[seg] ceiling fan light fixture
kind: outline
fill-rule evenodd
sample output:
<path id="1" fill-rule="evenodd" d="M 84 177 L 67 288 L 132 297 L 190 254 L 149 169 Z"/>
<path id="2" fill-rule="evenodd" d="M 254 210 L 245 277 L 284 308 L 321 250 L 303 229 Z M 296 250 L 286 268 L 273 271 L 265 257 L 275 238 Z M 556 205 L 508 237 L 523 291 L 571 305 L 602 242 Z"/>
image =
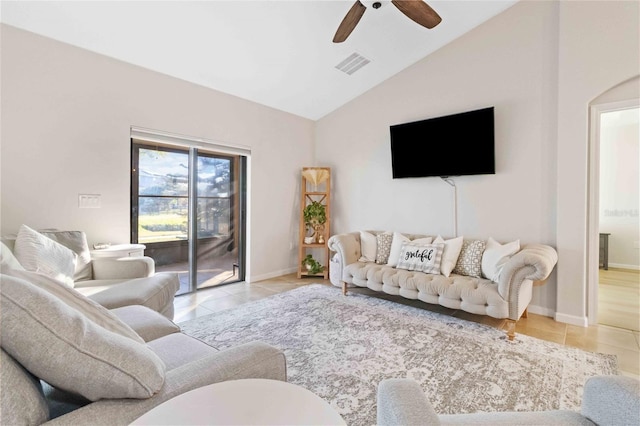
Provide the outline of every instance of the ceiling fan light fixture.
<path id="1" fill-rule="evenodd" d="M 374 0 L 360 0 L 363 5 L 368 8 L 378 9 L 382 7 L 387 3 L 386 1 Z"/>
<path id="2" fill-rule="evenodd" d="M 391 0 L 391 3 L 401 12 L 410 19 L 426 28 L 431 29 L 438 25 L 443 19 L 427 3 L 421 0 Z M 367 8 L 380 9 L 387 1 L 371 0 L 356 0 L 341 22 L 333 39 L 333 43 L 340 43 L 346 40 L 359 22 Z"/>

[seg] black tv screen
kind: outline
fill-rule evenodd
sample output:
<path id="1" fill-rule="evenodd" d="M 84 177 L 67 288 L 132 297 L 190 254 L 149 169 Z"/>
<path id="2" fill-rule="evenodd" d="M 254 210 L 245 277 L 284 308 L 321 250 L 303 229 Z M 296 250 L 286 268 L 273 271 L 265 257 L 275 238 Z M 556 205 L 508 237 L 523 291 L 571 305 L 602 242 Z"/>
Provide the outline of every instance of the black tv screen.
<path id="1" fill-rule="evenodd" d="M 494 107 L 477 110 L 418 121 L 390 126 L 392 164 L 393 178 L 408 178 L 438 176 L 450 176 L 488 174 L 495 174 L 494 123 Z"/>

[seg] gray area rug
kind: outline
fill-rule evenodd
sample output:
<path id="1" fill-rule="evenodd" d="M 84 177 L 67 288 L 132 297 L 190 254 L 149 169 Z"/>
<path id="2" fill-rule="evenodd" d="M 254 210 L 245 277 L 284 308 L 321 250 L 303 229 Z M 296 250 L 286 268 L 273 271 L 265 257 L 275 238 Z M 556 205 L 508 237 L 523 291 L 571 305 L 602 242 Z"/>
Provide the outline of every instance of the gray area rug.
<path id="1" fill-rule="evenodd" d="M 376 400 L 377 384 L 384 378 L 408 377 L 417 380 L 438 413 L 463 413 L 483 411 L 518 411 L 564 409 L 579 410 L 584 382 L 589 376 L 618 373 L 616 356 L 588 352 L 518 334 L 515 342 L 509 342 L 502 331 L 491 327 L 377 298 L 354 294 L 343 296 L 340 289 L 319 285 L 310 285 L 253 302 L 240 307 L 181 323 L 183 332 L 204 341 L 216 348 L 223 349 L 259 339 L 285 351 L 288 368 L 288 381 L 305 387 L 329 402 L 349 425 L 373 425 L 376 421 Z"/>

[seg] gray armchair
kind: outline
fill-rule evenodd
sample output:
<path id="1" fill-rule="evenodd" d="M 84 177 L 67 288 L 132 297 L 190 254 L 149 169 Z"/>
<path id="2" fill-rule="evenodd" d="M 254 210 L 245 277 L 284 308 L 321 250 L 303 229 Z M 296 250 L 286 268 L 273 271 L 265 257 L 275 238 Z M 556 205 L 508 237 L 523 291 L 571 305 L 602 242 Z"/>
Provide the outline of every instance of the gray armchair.
<path id="1" fill-rule="evenodd" d="M 0 356 L 0 425 L 28 425 L 49 424 L 72 425 L 127 425 L 154 407 L 176 396 L 205 385 L 230 380 L 257 378 L 286 381 L 286 361 L 283 351 L 264 343 L 254 342 L 219 351 L 203 342 L 182 333 L 177 325 L 157 312 L 143 306 L 129 306 L 108 311 L 75 291 L 54 282 L 22 279 L 0 274 L 0 326 L 2 333 Z"/>
<path id="2" fill-rule="evenodd" d="M 133 305 L 143 305 L 162 314 L 168 318 L 173 320 L 174 310 L 174 298 L 180 284 L 176 273 L 155 273 L 155 261 L 150 257 L 92 258 L 90 252 L 85 233 L 81 231 L 69 231 L 45 230 L 38 233 L 73 251 L 76 255 L 76 264 L 73 276 L 73 287 L 84 295 L 94 300 L 109 309 Z M 3 272 L 7 274 L 9 269 L 25 269 L 13 255 L 16 238 L 2 238 L 2 246 L 3 258 L 11 258 L 11 262 L 4 260 L 2 266 Z"/>
<path id="3" fill-rule="evenodd" d="M 409 379 L 388 379 L 381 382 L 378 388 L 377 411 L 378 425 L 534 425 L 640 425 L 640 380 L 622 376 L 596 376 L 587 380 L 584 389 L 581 412 L 562 410 L 531 412 L 504 412 L 438 415 L 429 402 L 417 382 Z"/>

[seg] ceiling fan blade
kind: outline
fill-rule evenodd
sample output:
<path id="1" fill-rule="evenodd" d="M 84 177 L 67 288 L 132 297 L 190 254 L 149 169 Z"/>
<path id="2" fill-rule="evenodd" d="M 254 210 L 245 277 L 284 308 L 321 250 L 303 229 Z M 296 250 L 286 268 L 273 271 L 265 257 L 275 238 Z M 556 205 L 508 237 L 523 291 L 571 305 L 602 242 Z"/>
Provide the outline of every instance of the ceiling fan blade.
<path id="1" fill-rule="evenodd" d="M 358 23 L 366 10 L 366 7 L 358 0 L 356 1 L 346 15 L 339 26 L 333 39 L 333 43 L 340 43 L 346 40 Z"/>
<path id="2" fill-rule="evenodd" d="M 402 13 L 415 22 L 427 28 L 431 29 L 440 23 L 442 19 L 429 5 L 421 0 L 392 0 L 392 2 Z"/>

